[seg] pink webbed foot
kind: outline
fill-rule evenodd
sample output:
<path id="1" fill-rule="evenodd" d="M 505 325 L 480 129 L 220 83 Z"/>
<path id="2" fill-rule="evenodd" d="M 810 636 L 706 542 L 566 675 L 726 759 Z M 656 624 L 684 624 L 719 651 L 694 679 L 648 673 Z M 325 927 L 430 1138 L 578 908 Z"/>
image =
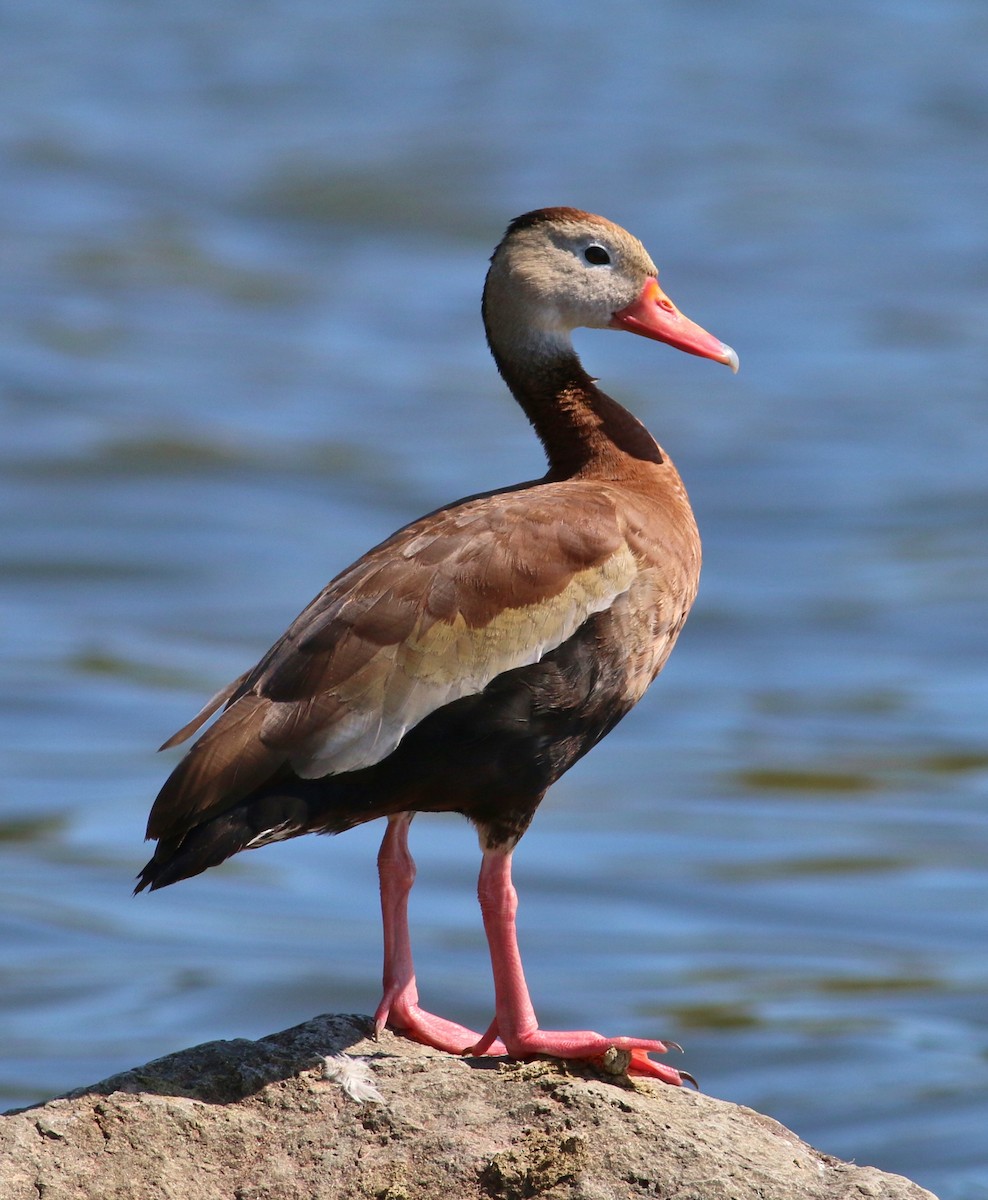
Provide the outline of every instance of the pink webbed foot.
<path id="1" fill-rule="evenodd" d="M 662 1082 L 675 1086 L 682 1086 L 687 1082 L 699 1091 L 699 1086 L 693 1076 L 687 1072 L 678 1070 L 667 1065 L 654 1062 L 649 1056 L 649 1052 L 641 1049 L 631 1050 L 631 1060 L 627 1069 L 629 1075 L 658 1079 Z M 670 1042 L 666 1048 L 675 1044 Z"/>
<path id="2" fill-rule="evenodd" d="M 571 1060 L 587 1060 L 603 1067 L 606 1053 L 612 1049 L 629 1052 L 630 1060 L 627 1068 L 628 1074 L 653 1078 L 674 1086 L 681 1086 L 685 1081 L 694 1082 L 690 1076 L 664 1064 L 656 1063 L 649 1057 L 650 1053 L 667 1053 L 670 1048 L 680 1049 L 675 1044 L 654 1040 L 623 1037 L 608 1038 L 591 1031 L 549 1031 L 536 1028 L 530 1031 L 505 1038 L 508 1056 L 521 1059 L 542 1055 Z M 498 1031 L 496 1020 L 481 1040 L 469 1048 L 469 1054 L 481 1054 L 489 1052 L 488 1047 Z"/>
<path id="3" fill-rule="evenodd" d="M 477 888 L 490 949 L 495 985 L 496 1016 L 485 1036 L 471 1047 L 470 1054 L 486 1053 L 496 1036 L 501 1036 L 510 1057 L 519 1058 L 545 1055 L 566 1059 L 595 1061 L 606 1068 L 603 1057 L 612 1049 L 628 1053 L 628 1073 L 654 1078 L 675 1086 L 692 1081 L 691 1076 L 651 1060 L 649 1053 L 666 1053 L 674 1044 L 661 1041 L 626 1037 L 608 1038 L 591 1031 L 547 1031 L 539 1028 L 523 972 L 515 925 L 517 895 L 511 881 L 511 852 L 496 848 L 485 850 Z"/>
<path id="4" fill-rule="evenodd" d="M 482 1039 L 475 1031 L 422 1009 L 418 1004 L 414 989 L 405 988 L 384 996 L 375 1013 L 375 1032 L 379 1033 L 386 1026 L 395 1032 L 419 1043 L 453 1054 L 477 1056 L 471 1048 Z M 489 1043 L 489 1047 L 479 1053 L 501 1056 L 507 1053 L 503 1043 L 497 1037 Z"/>

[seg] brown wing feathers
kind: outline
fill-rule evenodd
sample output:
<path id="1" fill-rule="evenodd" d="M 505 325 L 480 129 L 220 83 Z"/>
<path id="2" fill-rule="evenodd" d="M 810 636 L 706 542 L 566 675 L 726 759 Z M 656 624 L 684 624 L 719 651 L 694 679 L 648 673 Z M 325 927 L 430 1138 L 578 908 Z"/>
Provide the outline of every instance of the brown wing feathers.
<path id="1" fill-rule="evenodd" d="M 223 713 L 219 721 L 199 739 L 164 784 L 151 811 L 147 832 L 147 838 L 168 838 L 178 836 L 189 825 L 216 811 L 233 806 L 273 775 L 284 762 L 287 755 L 270 749 L 259 737 L 267 702 L 258 696 L 244 696 Z"/>
<path id="2" fill-rule="evenodd" d="M 573 635 L 592 613 L 606 610 L 629 587 L 638 570 L 604 488 L 549 485 L 472 500 L 406 527 L 340 575 L 306 609 L 255 669 L 223 690 L 168 745 L 193 732 L 225 701 L 229 706 L 172 773 L 153 805 L 147 836 L 172 840 L 235 806 L 290 768 L 296 777 L 312 778 L 358 770 L 381 761 L 399 745 L 405 733 L 441 707 L 483 690 L 498 675 L 535 661 Z"/>

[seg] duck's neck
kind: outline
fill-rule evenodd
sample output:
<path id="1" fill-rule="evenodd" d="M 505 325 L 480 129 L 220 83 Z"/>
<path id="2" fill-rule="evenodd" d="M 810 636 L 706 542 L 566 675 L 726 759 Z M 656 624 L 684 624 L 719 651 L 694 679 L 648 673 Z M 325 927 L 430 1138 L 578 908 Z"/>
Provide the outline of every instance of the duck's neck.
<path id="1" fill-rule="evenodd" d="M 663 463 L 662 452 L 644 425 L 596 386 L 595 381 L 586 373 L 567 335 L 561 334 L 534 338 L 508 346 L 500 345 L 488 328 L 488 339 L 498 370 L 529 419 L 545 449 L 549 465 L 549 478 L 560 479 L 589 474 L 610 477 L 634 468 L 634 462 Z"/>

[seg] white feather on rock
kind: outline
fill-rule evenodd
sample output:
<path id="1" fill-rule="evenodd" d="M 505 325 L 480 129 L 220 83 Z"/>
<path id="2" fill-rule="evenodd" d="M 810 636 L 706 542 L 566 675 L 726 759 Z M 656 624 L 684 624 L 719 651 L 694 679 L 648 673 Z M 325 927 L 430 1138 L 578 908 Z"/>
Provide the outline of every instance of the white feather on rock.
<path id="1" fill-rule="evenodd" d="M 359 1103 L 385 1103 L 385 1099 L 375 1086 L 373 1072 L 365 1059 L 352 1057 L 345 1054 L 324 1057 L 324 1078 L 337 1083 L 348 1096 Z"/>

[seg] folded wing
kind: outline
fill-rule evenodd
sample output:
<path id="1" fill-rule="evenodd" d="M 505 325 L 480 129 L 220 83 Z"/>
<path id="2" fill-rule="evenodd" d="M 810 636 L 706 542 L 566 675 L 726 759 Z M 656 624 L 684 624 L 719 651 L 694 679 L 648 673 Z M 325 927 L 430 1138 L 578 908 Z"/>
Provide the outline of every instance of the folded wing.
<path id="1" fill-rule="evenodd" d="M 632 584 L 639 569 L 605 489 L 569 484 L 564 488 L 551 484 L 471 500 L 407 526 L 335 578 L 300 615 L 256 667 L 220 693 L 166 746 L 193 734 L 222 703 L 227 706 L 217 722 L 199 739 L 165 784 L 150 814 L 148 837 L 169 837 L 233 805 L 283 770 L 307 779 L 353 771 L 379 763 L 397 747 L 405 733 L 438 708 L 482 690 L 501 673 L 534 662 L 569 638 L 593 614 L 608 609 Z"/>

